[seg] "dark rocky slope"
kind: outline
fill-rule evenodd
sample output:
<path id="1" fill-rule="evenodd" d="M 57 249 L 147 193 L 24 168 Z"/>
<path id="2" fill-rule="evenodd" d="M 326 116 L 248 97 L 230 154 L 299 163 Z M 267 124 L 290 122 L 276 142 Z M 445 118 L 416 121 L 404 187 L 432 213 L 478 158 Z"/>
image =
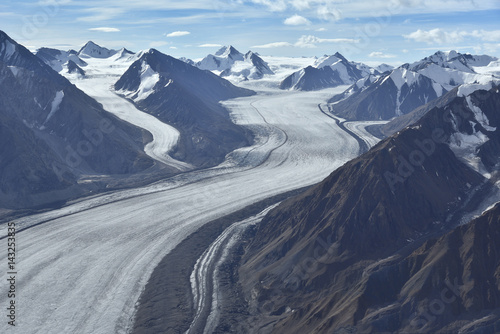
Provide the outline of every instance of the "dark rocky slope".
<path id="1" fill-rule="evenodd" d="M 205 167 L 213 165 L 221 161 L 226 154 L 237 148 L 248 145 L 252 142 L 252 137 L 249 131 L 231 121 L 228 111 L 220 105 L 219 101 L 237 97 L 253 95 L 253 91 L 236 87 L 226 80 L 219 77 L 208 71 L 201 70 L 184 62 L 152 49 L 142 55 L 140 59 L 134 62 L 118 81 L 115 85 L 115 89 L 129 97 L 134 101 L 138 108 L 155 116 L 179 130 L 181 134 L 179 142 L 173 156 L 177 159 L 188 162 L 200 167 Z M 139 93 L 142 81 L 141 76 L 146 70 L 157 75 L 158 80 L 147 97 L 141 98 Z"/>
<path id="2" fill-rule="evenodd" d="M 461 327 L 467 334 L 474 328 L 488 328 L 484 333 L 490 333 L 499 319 L 499 274 L 498 241 L 499 225 L 498 207 L 487 215 L 488 227 L 474 223 L 454 229 L 464 213 L 472 210 L 493 187 L 489 181 L 472 169 L 449 148 L 452 136 L 480 131 L 490 139 L 476 151 L 488 150 L 482 162 L 497 159 L 500 95 L 495 88 L 489 91 L 476 91 L 469 99 L 483 111 L 494 131 L 483 130 L 465 98 L 455 98 L 445 106 L 433 108 L 418 122 L 376 145 L 373 149 L 335 171 L 325 180 L 298 197 L 286 201 L 269 213 L 259 225 L 242 261 L 239 276 L 252 316 L 247 324 L 251 332 L 266 333 L 304 333 L 387 332 L 396 333 L 419 332 L 454 332 Z M 444 297 L 450 304 L 435 302 L 443 309 L 426 321 L 421 318 L 444 289 L 455 284 L 460 286 L 455 299 L 448 292 Z M 488 169 L 495 175 L 497 168 L 491 162 Z M 468 323 L 476 324 L 467 330 Z M 454 228 L 450 234 L 439 237 Z"/>
<path id="3" fill-rule="evenodd" d="M 123 176 L 142 171 L 155 164 L 143 151 L 144 140 L 142 131 L 116 118 L 103 110 L 101 105 L 78 89 L 28 50 L 0 31 L 0 140 L 3 144 L 0 150 L 0 208 L 23 208 L 39 206 L 62 201 L 90 192 L 105 189 L 108 184 L 104 179 L 110 175 Z"/>

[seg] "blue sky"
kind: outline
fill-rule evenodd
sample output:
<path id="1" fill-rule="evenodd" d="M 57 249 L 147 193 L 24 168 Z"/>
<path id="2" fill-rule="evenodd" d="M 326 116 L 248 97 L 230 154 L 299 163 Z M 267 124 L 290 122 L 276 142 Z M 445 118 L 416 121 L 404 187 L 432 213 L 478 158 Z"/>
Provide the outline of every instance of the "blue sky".
<path id="1" fill-rule="evenodd" d="M 53 0 L 27 1 L 1 0 L 0 5 L 0 28 L 17 41 L 33 50 L 42 46 L 64 49 L 79 49 L 88 39 L 108 48 L 126 47 L 134 51 L 153 47 L 163 52 L 177 57 L 200 58 L 217 50 L 219 46 L 231 44 L 242 52 L 252 50 L 264 55 L 287 56 L 318 56 L 340 52 L 349 59 L 374 64 L 383 63 L 398 64 L 415 61 L 440 50 L 454 49 L 463 52 L 500 56 L 500 0 L 248 0 L 143 0 L 139 1 L 117 0 Z"/>

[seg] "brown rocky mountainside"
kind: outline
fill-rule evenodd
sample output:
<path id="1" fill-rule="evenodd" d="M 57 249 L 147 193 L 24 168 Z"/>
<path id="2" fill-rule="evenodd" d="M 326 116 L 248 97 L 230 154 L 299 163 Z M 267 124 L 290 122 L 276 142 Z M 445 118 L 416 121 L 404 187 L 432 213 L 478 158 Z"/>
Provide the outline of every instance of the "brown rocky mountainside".
<path id="1" fill-rule="evenodd" d="M 488 157 L 495 156 L 498 142 L 498 128 L 493 131 L 480 130 L 474 113 L 468 106 L 465 98 L 458 97 L 445 106 L 433 108 L 419 122 L 383 141 L 364 155 L 345 164 L 321 183 L 299 196 L 286 201 L 267 215 L 257 228 L 242 260 L 239 276 L 252 316 L 249 326 L 252 333 L 424 333 L 432 332 L 455 333 L 460 329 L 465 333 L 494 333 L 500 329 L 500 224 L 500 205 L 474 221 L 459 227 L 463 213 L 472 210 L 490 191 L 493 183 L 476 172 L 452 151 L 448 143 L 450 136 L 482 131 L 491 139 L 478 150 L 489 151 Z M 468 98 L 485 113 L 492 127 L 497 126 L 500 95 L 495 89 L 475 93 Z M 494 173 L 496 168 L 489 161 L 485 161 Z"/>

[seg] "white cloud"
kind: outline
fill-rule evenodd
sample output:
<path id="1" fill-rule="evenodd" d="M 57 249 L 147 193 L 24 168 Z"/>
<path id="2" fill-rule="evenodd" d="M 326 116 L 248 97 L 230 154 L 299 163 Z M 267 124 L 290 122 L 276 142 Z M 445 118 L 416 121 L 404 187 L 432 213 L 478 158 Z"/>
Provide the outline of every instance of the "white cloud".
<path id="1" fill-rule="evenodd" d="M 470 33 L 470 36 L 481 39 L 482 41 L 489 42 L 500 42 L 500 30 L 491 31 L 479 30 L 475 30 Z"/>
<path id="2" fill-rule="evenodd" d="M 313 48 L 317 47 L 316 44 L 323 43 L 359 43 L 359 40 L 353 39 L 340 38 L 334 39 L 329 39 L 319 38 L 315 36 L 309 35 L 304 35 L 299 38 L 299 39 L 295 44 L 295 46 L 303 48 Z"/>
<path id="3" fill-rule="evenodd" d="M 109 20 L 121 15 L 126 11 L 121 8 L 109 8 L 95 7 L 87 8 L 82 11 L 92 13 L 91 15 L 77 18 L 77 21 L 90 22 L 100 22 Z"/>
<path id="4" fill-rule="evenodd" d="M 437 44 L 454 43 L 461 42 L 466 34 L 467 33 L 456 31 L 452 32 L 448 32 L 438 28 L 427 31 L 419 29 L 418 30 L 407 35 L 403 35 L 405 38 L 414 40 L 418 42 L 424 42 L 428 44 Z"/>
<path id="5" fill-rule="evenodd" d="M 170 46 L 172 47 L 169 47 L 169 49 L 177 50 L 178 48 L 174 46 Z"/>
<path id="6" fill-rule="evenodd" d="M 292 6 L 298 10 L 305 10 L 310 8 L 311 7 L 309 1 L 310 0 L 292 0 L 291 2 Z"/>
<path id="7" fill-rule="evenodd" d="M 252 3 L 266 6 L 270 10 L 276 12 L 281 12 L 287 9 L 287 3 L 283 0 L 251 0 Z"/>
<path id="8" fill-rule="evenodd" d="M 484 43 L 480 48 L 481 52 L 483 52 L 487 54 L 498 54 L 500 51 L 500 43 Z"/>
<path id="9" fill-rule="evenodd" d="M 284 20 L 284 24 L 287 25 L 297 26 L 300 25 L 308 25 L 312 23 L 309 20 L 302 16 L 296 14 Z"/>
<path id="10" fill-rule="evenodd" d="M 373 52 L 368 55 L 368 56 L 374 58 L 395 58 L 396 56 L 397 55 L 389 54 L 385 54 L 382 52 Z"/>
<path id="11" fill-rule="evenodd" d="M 220 44 L 212 44 L 209 43 L 205 44 L 199 45 L 199 47 L 209 48 L 222 47 L 222 45 Z"/>
<path id="12" fill-rule="evenodd" d="M 252 46 L 252 48 L 274 48 L 285 47 L 289 47 L 293 46 L 293 44 L 286 42 L 274 42 L 272 43 L 268 43 L 268 44 Z"/>
<path id="13" fill-rule="evenodd" d="M 92 31 L 109 32 L 119 32 L 120 30 L 116 28 L 108 27 L 97 27 L 95 28 L 91 28 L 88 30 Z"/>
<path id="14" fill-rule="evenodd" d="M 190 32 L 186 31 L 176 31 L 166 34 L 166 37 L 178 37 L 185 36 L 190 34 Z"/>
<path id="15" fill-rule="evenodd" d="M 431 30 L 427 31 L 419 29 L 418 30 L 407 35 L 403 35 L 405 38 L 414 40 L 418 42 L 424 42 L 428 44 L 436 44 L 457 43 L 463 41 L 465 38 L 470 37 L 478 39 L 485 42 L 500 42 L 500 30 L 489 31 L 483 30 L 475 30 L 471 32 L 465 31 L 455 31 L 449 32 L 439 28 L 436 28 Z"/>
<path id="16" fill-rule="evenodd" d="M 317 14 L 320 19 L 330 21 L 336 21 L 341 20 L 343 16 L 341 11 L 335 8 L 332 8 L 326 5 L 322 5 L 324 6 L 319 6 L 317 9 Z"/>
<path id="17" fill-rule="evenodd" d="M 318 32 L 323 32 L 328 30 L 325 28 L 320 28 L 315 30 Z"/>
<path id="18" fill-rule="evenodd" d="M 69 4 L 73 2 L 72 0 L 39 0 L 37 3 L 38 6 L 57 6 Z"/>
<path id="19" fill-rule="evenodd" d="M 168 45 L 168 42 L 164 41 L 154 41 L 150 43 L 150 47 L 159 47 L 163 46 Z"/>

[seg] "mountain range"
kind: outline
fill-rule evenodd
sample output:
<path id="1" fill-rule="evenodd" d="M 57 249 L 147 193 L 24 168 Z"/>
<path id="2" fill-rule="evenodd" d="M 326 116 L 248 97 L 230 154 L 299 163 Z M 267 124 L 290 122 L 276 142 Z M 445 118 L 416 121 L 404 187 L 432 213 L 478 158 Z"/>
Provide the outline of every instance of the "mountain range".
<path id="1" fill-rule="evenodd" d="M 500 301 L 499 276 L 500 270 L 498 240 L 500 229 L 499 205 L 490 209 L 473 222 L 463 221 L 464 213 L 472 211 L 496 194 L 500 156 L 499 118 L 500 96 L 498 86 L 487 90 L 477 90 L 466 96 L 443 96 L 444 106 L 431 108 L 419 121 L 384 140 L 363 155 L 345 164 L 322 182 L 298 197 L 287 200 L 270 212 L 258 226 L 243 257 L 239 275 L 251 317 L 250 332 L 283 333 L 391 332 L 396 333 L 432 332 L 491 333 L 498 329 Z"/>
<path id="2" fill-rule="evenodd" d="M 104 110 L 102 106 L 71 83 L 62 74 L 73 80 L 86 80 L 87 61 L 98 59 L 114 62 L 130 62 L 130 67 L 116 83 L 115 89 L 128 98 L 141 109 L 179 128 L 181 137 L 172 155 L 199 167 L 208 167 L 219 163 L 227 153 L 252 142 L 252 133 L 231 121 L 228 112 L 219 104 L 219 100 L 255 94 L 249 90 L 236 87 L 224 79 L 161 53 L 153 49 L 136 54 L 124 48 L 118 51 L 104 48 L 92 42 L 86 43 L 78 52 L 73 50 L 65 51 L 47 48 L 40 48 L 35 55 L 2 32 L 0 36 L 1 96 L 0 113 L 3 140 L 13 144 L 3 146 L 0 167 L 2 172 L 0 196 L 4 208 L 16 209 L 42 207 L 106 189 L 130 182 L 138 182 L 141 172 L 144 182 L 156 174 L 160 177 L 179 172 L 163 165 L 160 173 L 156 162 L 144 153 L 144 146 L 152 139 L 146 131 L 121 120 Z"/>
<path id="3" fill-rule="evenodd" d="M 348 60 L 339 53 L 323 56 L 302 69 L 285 64 L 291 74 L 279 82 L 279 89 L 309 91 L 345 85 L 349 88 L 317 108 L 350 121 L 390 121 L 367 128 L 383 139 L 368 151 L 339 167 L 321 182 L 280 203 L 230 242 L 238 245 L 238 251 L 216 264 L 232 275 L 221 284 L 222 304 L 236 297 L 238 308 L 219 317 L 225 321 L 214 333 L 496 333 L 500 331 L 500 93 L 499 60 L 494 57 L 440 51 L 421 60 L 394 68 L 388 65 L 373 67 Z M 228 153 L 253 143 L 257 135 L 235 123 L 221 101 L 252 96 L 257 92 L 232 84 L 227 79 L 237 82 L 274 78 L 278 84 L 274 62 L 249 50 L 245 55 L 229 45 L 197 62 L 172 57 L 154 49 L 137 52 L 108 49 L 90 41 L 78 51 L 41 48 L 34 54 L 0 30 L 0 142 L 0 209 L 26 214 L 31 210 L 55 208 L 72 200 L 119 188 L 131 188 L 171 177 L 183 172 L 146 154 L 153 135 L 145 129 L 120 119 L 78 87 L 95 74 L 95 64 L 119 70 L 104 74 L 107 93 L 140 113 L 172 127 L 180 134 L 169 155 L 194 169 L 211 168 L 223 161 Z M 337 125 L 360 140 L 344 121 L 337 119 Z M 267 126 L 280 129 L 261 115 Z M 256 182 L 264 182 L 255 169 Z M 214 270 L 212 285 L 220 273 Z M 285 131 L 281 129 L 283 140 L 289 140 Z M 246 217 L 244 208 L 237 215 Z"/>
<path id="4" fill-rule="evenodd" d="M 443 95 L 459 85 L 477 83 L 488 83 L 495 79 L 498 83 L 500 78 L 490 73 L 475 72 L 478 67 L 484 67 L 498 59 L 494 57 L 484 56 L 475 56 L 467 54 L 461 54 L 454 51 L 446 52 L 439 51 L 433 55 L 411 64 L 404 64 L 388 73 L 381 75 L 370 76 L 359 80 L 344 92 L 330 99 L 331 107 L 335 114 L 350 120 L 386 120 L 409 113 L 415 109 Z"/>
<path id="5" fill-rule="evenodd" d="M 105 175 L 121 175 L 140 172 L 152 167 L 153 161 L 143 153 L 143 136 L 141 130 L 120 120 L 104 111 L 101 105 L 78 89 L 62 76 L 25 48 L 17 43 L 4 33 L 0 31 L 0 70 L 1 74 L 0 89 L 0 135 L 3 143 L 0 164 L 1 176 L 0 185 L 0 197 L 4 207 L 19 208 L 40 206 L 53 202 L 61 201 L 105 188 L 107 184 Z M 74 53 L 56 53 L 45 49 L 40 53 L 44 56 L 51 55 L 57 60 L 55 66 L 61 66 L 60 60 L 69 54 L 69 59 L 77 59 Z"/>
<path id="6" fill-rule="evenodd" d="M 388 65 L 381 65 L 378 69 L 370 67 L 364 64 L 349 61 L 338 52 L 333 55 L 326 55 L 316 60 L 314 64 L 291 74 L 280 83 L 280 89 L 288 89 L 308 91 L 315 90 L 343 85 L 350 85 L 367 76 L 381 74 L 380 70 L 386 71 L 392 68 Z"/>
<path id="7" fill-rule="evenodd" d="M 273 75 L 274 73 L 266 62 L 259 57 L 259 55 L 249 50 L 246 54 L 243 54 L 237 50 L 232 46 L 225 46 L 220 49 L 213 55 L 209 54 L 194 65 L 200 69 L 219 72 L 222 77 L 232 76 L 237 78 L 241 81 L 251 79 L 260 79 L 264 77 L 264 75 Z"/>
<path id="8" fill-rule="evenodd" d="M 176 158 L 201 167 L 211 166 L 221 161 L 226 154 L 237 148 L 248 145 L 253 141 L 250 132 L 232 122 L 227 111 L 220 105 L 219 101 L 237 97 L 253 95 L 252 91 L 237 87 L 225 80 L 208 71 L 204 71 L 175 58 L 165 55 L 154 49 L 150 50 L 142 54 L 119 79 L 114 86 L 115 90 L 130 99 L 142 110 L 157 117 L 161 120 L 172 125 L 182 133 L 176 149 L 172 154 Z"/>
<path id="9" fill-rule="evenodd" d="M 116 54 L 118 51 L 106 48 L 98 45 L 91 41 L 89 41 L 79 50 L 78 55 L 79 57 L 84 58 L 108 58 Z"/>
<path id="10" fill-rule="evenodd" d="M 78 53 L 74 50 L 64 51 L 48 48 L 41 48 L 37 50 L 36 55 L 38 57 L 53 69 L 57 72 L 61 72 L 64 69 L 68 73 L 74 73 L 75 71 L 81 75 L 85 74 L 84 70 L 80 67 L 84 67 L 88 64 L 80 58 Z"/>

